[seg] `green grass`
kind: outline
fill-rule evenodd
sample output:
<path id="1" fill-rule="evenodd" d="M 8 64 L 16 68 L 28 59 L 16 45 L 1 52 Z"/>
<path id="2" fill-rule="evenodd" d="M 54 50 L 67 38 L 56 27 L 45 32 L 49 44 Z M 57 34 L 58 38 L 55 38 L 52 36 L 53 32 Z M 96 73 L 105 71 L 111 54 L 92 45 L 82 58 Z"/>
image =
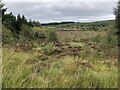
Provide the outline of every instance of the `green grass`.
<path id="1" fill-rule="evenodd" d="M 114 65 L 115 60 L 114 59 L 111 63 L 111 65 L 109 68 L 105 63 L 104 65 L 104 60 L 93 60 L 88 58 L 86 61 L 92 64 L 92 68 L 90 68 L 83 66 L 78 66 L 78 67 L 73 64 L 75 62 L 81 62 L 85 60 L 81 58 L 76 58 L 69 56 L 64 57 L 59 59 L 53 58 L 52 57 L 49 63 L 49 65 L 50 65 L 48 69 L 46 68 L 41 68 L 43 69 L 42 72 L 37 73 L 33 73 L 31 69 L 32 67 L 32 65 L 27 65 L 26 66 L 25 61 L 34 57 L 36 56 L 32 53 L 28 53 L 22 52 L 17 53 L 12 49 L 5 49 L 4 47 L 3 52 L 3 87 L 6 88 L 48 88 L 46 87 L 53 88 L 72 88 L 76 87 L 85 88 L 117 88 L 118 86 L 118 73 L 117 66 Z M 46 61 L 43 62 L 47 63 Z"/>
<path id="2" fill-rule="evenodd" d="M 106 30 L 106 27 L 111 25 L 111 26 L 115 25 L 115 20 L 108 20 L 104 21 L 100 21 L 87 23 L 79 23 L 81 22 L 71 23 L 64 24 L 54 25 L 50 25 L 46 26 L 49 27 L 50 29 L 50 27 L 55 29 L 56 30 L 82 30 L 87 31 L 85 30 L 89 31 L 93 31 L 91 30 L 95 31 L 104 30 L 102 31 Z"/>
<path id="3" fill-rule="evenodd" d="M 111 27 L 104 27 L 108 29 L 106 30 L 108 31 L 89 31 L 69 32 L 70 31 L 64 32 L 59 31 L 57 32 L 58 36 L 58 41 L 59 41 L 64 45 L 62 46 L 55 46 L 54 43 L 48 42 L 42 42 L 34 40 L 30 43 L 27 43 L 31 45 L 34 44 L 34 46 L 32 50 L 28 51 L 23 51 L 15 52 L 15 46 L 11 47 L 9 43 L 6 43 L 6 46 L 4 46 L 3 51 L 3 59 L 2 57 L 3 70 L 2 72 L 3 76 L 2 81 L 3 79 L 3 84 L 2 84 L 4 88 L 117 88 L 118 86 L 118 77 L 117 54 L 117 38 L 115 34 L 115 28 Z M 38 32 L 46 33 L 46 30 L 52 30 L 45 27 L 34 27 L 35 31 Z M 37 62 L 33 64 L 26 64 L 26 61 L 29 61 L 30 59 L 32 63 L 33 62 L 37 60 Z M 76 52 L 80 52 L 78 56 L 71 55 Z M 62 52 L 56 53 L 56 48 L 58 48 Z M 84 65 L 80 63 L 87 61 L 88 65 Z M 7 36 L 5 41 L 10 39 Z M 77 51 L 76 50 L 76 49 L 81 47 L 82 48 Z M 44 58 L 48 58 L 43 61 L 40 61 L 44 59 Z M 20 44 L 24 44 L 23 40 Z M 102 22 L 105 23 L 109 23 L 107 22 Z M 63 55 L 66 54 L 68 55 Z"/>

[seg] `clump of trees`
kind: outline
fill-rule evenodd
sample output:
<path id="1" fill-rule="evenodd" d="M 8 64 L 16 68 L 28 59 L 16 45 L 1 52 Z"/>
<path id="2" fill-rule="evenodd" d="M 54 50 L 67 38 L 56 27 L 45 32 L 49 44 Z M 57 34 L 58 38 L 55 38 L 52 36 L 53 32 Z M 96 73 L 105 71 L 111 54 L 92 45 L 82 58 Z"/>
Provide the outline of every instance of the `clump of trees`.
<path id="1" fill-rule="evenodd" d="M 40 23 L 37 21 L 33 21 L 29 20 L 29 22 L 23 14 L 22 17 L 19 13 L 17 16 L 17 17 L 13 15 L 12 11 L 11 13 L 7 14 L 3 13 L 2 18 L 2 24 L 8 29 L 17 34 L 21 34 L 20 33 L 22 25 L 26 25 L 30 27 L 36 26 L 40 26 Z"/>
<path id="2" fill-rule="evenodd" d="M 30 27 L 36 26 L 40 26 L 41 25 L 39 21 L 34 21 L 36 20 L 32 21 L 33 20 L 27 20 L 27 18 L 23 15 L 18 14 L 17 16 L 14 16 L 12 12 L 6 14 L 5 12 L 7 11 L 7 8 L 3 8 L 4 6 L 4 4 L 0 2 L 0 7 L 2 19 L 2 23 L 5 27 L 6 28 L 17 34 L 19 34 L 21 30 L 21 26 L 24 25 L 28 25 Z"/>
<path id="3" fill-rule="evenodd" d="M 29 41 L 35 39 L 35 35 L 33 34 L 35 34 L 32 28 L 32 27 L 36 26 L 37 27 L 41 27 L 41 25 L 39 21 L 31 20 L 29 20 L 23 15 L 18 14 L 17 16 L 13 15 L 13 14 L 12 12 L 8 13 L 6 13 L 7 9 L 8 8 L 4 8 L 4 4 L 0 2 L 0 18 L 2 22 L 3 28 L 2 26 L 3 31 L 2 29 L 3 35 L 2 33 L 3 40 L 2 38 L 3 44 L 5 43 L 12 42 L 12 39 L 15 43 L 15 40 L 13 39 L 17 39 L 16 41 L 22 40 L 25 41 L 23 40 Z"/>
<path id="4" fill-rule="evenodd" d="M 29 20 L 23 15 L 18 14 L 17 16 L 13 15 L 13 13 L 12 12 L 8 13 L 4 13 L 7 11 L 7 8 L 3 8 L 4 6 L 4 4 L 0 3 L 0 7 L 1 13 L 0 12 L 1 16 L 1 19 L 3 27 L 1 28 L 3 28 L 2 33 L 3 31 L 2 38 L 3 36 L 2 42 L 3 40 L 3 46 L 4 44 L 8 44 L 12 43 L 15 44 L 17 42 L 25 42 L 34 41 L 41 40 L 41 38 L 43 38 L 51 42 L 57 41 L 57 35 L 55 31 L 47 28 L 47 29 L 48 30 L 44 30 L 44 32 L 44 33 L 39 31 L 35 31 L 33 28 L 33 27 L 37 27 L 42 28 L 40 22 L 38 21 L 32 20 L 34 21 L 30 20 Z M 47 32 L 45 34 L 45 31 Z"/>

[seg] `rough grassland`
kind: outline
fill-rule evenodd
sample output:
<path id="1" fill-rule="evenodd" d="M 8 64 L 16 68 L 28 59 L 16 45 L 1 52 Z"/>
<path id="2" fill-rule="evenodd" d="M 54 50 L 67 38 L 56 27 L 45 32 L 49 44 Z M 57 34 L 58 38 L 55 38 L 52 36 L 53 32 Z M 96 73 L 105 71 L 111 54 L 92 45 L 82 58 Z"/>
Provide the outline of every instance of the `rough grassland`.
<path id="1" fill-rule="evenodd" d="M 29 59 L 35 57 L 34 53 L 33 52 L 29 53 L 21 52 L 17 53 L 12 49 L 3 49 L 3 87 L 8 88 L 36 88 L 41 87 L 39 88 L 45 87 L 56 88 L 60 87 L 61 88 L 67 88 L 71 87 L 72 88 L 76 87 L 87 88 L 87 87 L 92 88 L 115 88 L 119 85 L 117 85 L 118 77 L 118 70 L 116 65 L 114 65 L 118 62 L 114 62 L 117 60 L 109 60 L 112 62 L 108 63 L 106 63 L 102 60 L 89 60 L 91 59 L 84 60 L 80 58 L 76 58 L 69 56 L 64 57 L 56 60 L 54 57 L 47 61 L 44 62 L 47 64 L 49 64 L 49 67 L 42 66 L 42 68 L 38 68 L 41 70 L 38 73 L 34 72 L 32 72 L 32 66 L 37 65 L 38 63 L 26 65 L 25 61 L 26 62 Z M 75 62 L 84 62 L 88 62 L 93 66 L 89 67 L 89 65 L 82 65 L 78 63 L 78 65 L 77 66 Z"/>

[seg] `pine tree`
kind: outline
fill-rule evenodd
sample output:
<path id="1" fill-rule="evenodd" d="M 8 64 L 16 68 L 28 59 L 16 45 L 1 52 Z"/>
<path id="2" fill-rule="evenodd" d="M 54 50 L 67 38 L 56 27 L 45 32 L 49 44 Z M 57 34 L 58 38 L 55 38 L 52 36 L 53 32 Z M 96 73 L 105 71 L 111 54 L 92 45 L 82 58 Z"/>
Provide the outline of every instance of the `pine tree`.
<path id="1" fill-rule="evenodd" d="M 4 26 L 8 29 L 9 29 L 13 32 L 15 32 L 16 28 L 15 24 L 16 22 L 16 18 L 12 13 L 12 12 L 8 14 L 6 14 L 3 16 L 1 17 L 3 17 L 2 22 Z"/>
<path id="2" fill-rule="evenodd" d="M 19 13 L 17 16 L 17 21 L 21 22 L 21 17 Z"/>
<path id="3" fill-rule="evenodd" d="M 16 31 L 17 29 L 16 33 L 19 34 L 21 29 L 22 28 L 20 28 L 22 24 L 22 20 L 20 14 L 17 15 L 16 24 Z"/>
<path id="4" fill-rule="evenodd" d="M 29 19 L 28 25 L 31 27 L 33 27 L 33 24 L 31 19 Z"/>
<path id="5" fill-rule="evenodd" d="M 7 9 L 8 8 L 3 8 L 4 6 L 3 2 L 2 4 L 0 0 L 0 18 L 2 18 L 2 22 L 4 20 L 4 16 Z"/>
<path id="6" fill-rule="evenodd" d="M 24 15 L 22 15 L 21 22 L 21 23 L 26 24 L 27 24 L 27 20 Z"/>

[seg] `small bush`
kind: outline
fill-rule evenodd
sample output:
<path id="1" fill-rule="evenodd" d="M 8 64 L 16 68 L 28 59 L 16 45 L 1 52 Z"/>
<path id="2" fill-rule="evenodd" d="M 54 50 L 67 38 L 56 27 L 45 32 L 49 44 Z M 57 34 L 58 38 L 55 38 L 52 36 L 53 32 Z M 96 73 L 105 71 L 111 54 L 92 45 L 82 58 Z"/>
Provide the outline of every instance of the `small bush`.
<path id="1" fill-rule="evenodd" d="M 3 45 L 6 44 L 11 44 L 15 43 L 15 42 L 17 39 L 18 35 L 17 35 L 13 33 L 8 29 L 7 29 L 4 27 L 2 27 L 2 41 Z"/>
<path id="2" fill-rule="evenodd" d="M 53 42 L 57 41 L 58 39 L 56 32 L 53 30 L 47 30 L 46 32 L 46 36 L 48 41 Z"/>
<path id="3" fill-rule="evenodd" d="M 28 39 L 26 40 L 30 39 L 33 39 L 33 33 L 32 29 L 28 26 L 27 25 L 23 25 L 22 24 L 20 33 L 21 39 L 26 39 L 24 40 Z"/>

